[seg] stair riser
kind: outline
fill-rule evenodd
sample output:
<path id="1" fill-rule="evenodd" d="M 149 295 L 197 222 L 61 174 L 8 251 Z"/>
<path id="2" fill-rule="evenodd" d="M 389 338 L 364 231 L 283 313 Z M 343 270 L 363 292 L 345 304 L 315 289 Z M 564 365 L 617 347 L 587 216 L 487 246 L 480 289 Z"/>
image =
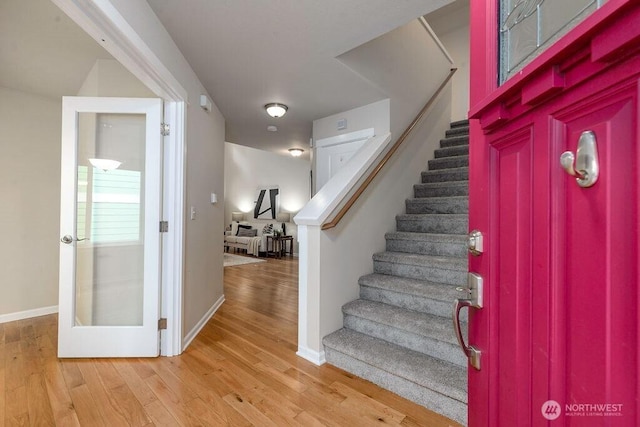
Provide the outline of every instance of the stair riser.
<path id="1" fill-rule="evenodd" d="M 441 301 L 414 295 L 404 293 L 396 292 L 386 289 L 375 288 L 367 286 L 360 286 L 360 297 L 367 300 L 379 302 L 415 311 L 446 317 L 451 316 L 453 302 L 456 298 L 460 298 L 461 294 L 452 288 L 451 297 L 451 301 Z M 467 311 L 465 310 L 460 313 L 460 321 L 467 322 Z"/>
<path id="2" fill-rule="evenodd" d="M 428 171 L 422 172 L 421 177 L 421 183 L 430 183 L 452 181 L 468 181 L 469 176 L 468 168 L 461 170 L 451 170 L 447 169 L 432 171 Z"/>
<path id="3" fill-rule="evenodd" d="M 440 218 L 440 216 L 432 217 L 428 219 L 416 219 L 405 216 L 396 219 L 397 229 L 398 231 L 409 232 L 432 233 L 443 234 L 466 234 L 468 231 L 468 218 Z M 442 217 L 446 217 L 446 215 L 442 215 Z"/>
<path id="4" fill-rule="evenodd" d="M 464 425 L 467 423 L 467 408 L 466 403 L 447 396 L 403 378 L 394 375 L 337 351 L 330 347 L 326 347 L 325 354 L 327 362 L 333 365 L 366 379 L 403 397 L 452 419 Z"/>
<path id="5" fill-rule="evenodd" d="M 462 185 L 454 185 L 433 187 L 431 184 L 415 184 L 414 187 L 414 198 L 431 197 L 445 197 L 464 196 L 468 196 L 469 190 L 468 184 Z"/>
<path id="6" fill-rule="evenodd" d="M 467 136 L 453 136 L 448 138 L 442 139 L 440 141 L 440 148 L 445 148 L 465 145 L 468 146 L 469 144 L 469 137 Z"/>
<path id="7" fill-rule="evenodd" d="M 465 285 L 467 278 L 467 273 L 464 271 L 452 270 L 426 265 L 402 264 L 395 262 L 391 262 L 378 260 L 374 260 L 374 273 L 385 274 L 415 279 L 424 280 L 458 286 Z"/>
<path id="8" fill-rule="evenodd" d="M 447 137 L 462 135 L 469 135 L 469 127 L 467 126 L 461 126 L 453 128 L 446 130 L 445 135 Z"/>
<path id="9" fill-rule="evenodd" d="M 386 250 L 393 252 L 412 253 L 426 255 L 452 257 L 458 257 L 462 258 L 467 256 L 467 249 L 465 245 L 457 243 L 432 242 L 426 241 L 403 239 L 397 239 L 387 238 L 386 243 Z"/>
<path id="10" fill-rule="evenodd" d="M 467 127 L 469 127 L 469 120 L 467 119 L 462 119 L 464 120 L 460 120 L 453 122 L 450 124 L 450 128 Z"/>
<path id="11" fill-rule="evenodd" d="M 460 156 L 458 157 L 453 157 L 438 159 L 429 160 L 428 163 L 429 170 L 438 170 L 451 168 L 468 167 L 469 163 L 468 156 Z"/>
<path id="12" fill-rule="evenodd" d="M 427 336 L 419 335 L 370 320 L 347 314 L 344 317 L 344 327 L 363 333 L 423 354 L 463 367 L 467 366 L 467 359 L 462 352 L 458 345 L 450 342 L 445 342 L 434 339 Z M 455 339 L 452 328 L 452 339 Z"/>
<path id="13" fill-rule="evenodd" d="M 468 199 L 440 200 L 436 198 L 431 198 L 427 200 L 421 198 L 417 199 L 411 199 L 406 201 L 406 214 L 468 214 Z"/>
<path id="14" fill-rule="evenodd" d="M 454 156 L 469 155 L 469 149 L 468 145 L 460 145 L 458 146 L 448 147 L 435 150 L 434 155 L 435 158 L 444 158 Z"/>

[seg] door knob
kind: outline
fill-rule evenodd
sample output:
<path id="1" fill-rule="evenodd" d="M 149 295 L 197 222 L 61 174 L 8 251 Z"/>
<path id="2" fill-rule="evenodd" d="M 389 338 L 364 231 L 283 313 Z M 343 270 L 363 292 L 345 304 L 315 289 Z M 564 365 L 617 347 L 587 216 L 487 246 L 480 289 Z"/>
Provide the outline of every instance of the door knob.
<path id="1" fill-rule="evenodd" d="M 66 244 L 71 244 L 74 240 L 79 242 L 80 241 L 90 240 L 88 238 L 76 239 L 78 238 L 74 239 L 71 235 L 65 235 L 60 239 L 61 241 L 62 242 Z"/>
<path id="2" fill-rule="evenodd" d="M 571 151 L 567 151 L 562 154 L 560 158 L 561 165 L 568 174 L 576 177 L 576 181 L 580 187 L 586 188 L 594 185 L 598 178 L 599 174 L 599 166 L 597 148 L 597 143 L 595 133 L 591 131 L 583 131 L 579 139 L 575 156 Z"/>

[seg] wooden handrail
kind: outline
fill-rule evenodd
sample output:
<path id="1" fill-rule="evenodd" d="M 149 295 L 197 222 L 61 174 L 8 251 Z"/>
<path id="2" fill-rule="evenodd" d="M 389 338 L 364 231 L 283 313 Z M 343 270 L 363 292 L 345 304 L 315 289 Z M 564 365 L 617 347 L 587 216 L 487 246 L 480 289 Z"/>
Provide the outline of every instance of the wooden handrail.
<path id="1" fill-rule="evenodd" d="M 327 230 L 335 227 L 355 203 L 362 194 L 377 175 L 380 172 L 400 146 L 407 138 L 433 104 L 438 96 L 444 89 L 458 68 L 452 68 L 449 73 L 438 88 L 417 115 L 386 154 L 369 174 L 356 191 L 330 222 L 322 223 L 321 230 Z"/>

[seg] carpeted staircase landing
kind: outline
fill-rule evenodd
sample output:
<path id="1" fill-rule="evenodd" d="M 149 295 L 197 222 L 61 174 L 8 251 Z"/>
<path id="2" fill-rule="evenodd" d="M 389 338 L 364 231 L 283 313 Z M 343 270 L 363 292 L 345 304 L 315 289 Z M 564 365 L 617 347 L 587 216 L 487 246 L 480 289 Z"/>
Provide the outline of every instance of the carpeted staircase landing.
<path id="1" fill-rule="evenodd" d="M 466 285 L 467 267 L 466 235 L 468 227 L 468 121 L 453 122 L 429 166 L 429 170 L 422 173 L 422 183 L 414 186 L 414 198 L 406 200 L 406 213 L 396 216 L 397 231 L 386 235 L 386 251 L 373 255 L 374 273 L 360 278 L 360 298 L 343 306 L 344 327 L 323 339 L 327 362 L 367 379 L 404 397 L 463 424 L 467 423 L 467 361 L 457 343 L 451 320 L 453 300 L 462 296 L 454 288 Z M 462 324 L 466 336 L 466 323 Z"/>

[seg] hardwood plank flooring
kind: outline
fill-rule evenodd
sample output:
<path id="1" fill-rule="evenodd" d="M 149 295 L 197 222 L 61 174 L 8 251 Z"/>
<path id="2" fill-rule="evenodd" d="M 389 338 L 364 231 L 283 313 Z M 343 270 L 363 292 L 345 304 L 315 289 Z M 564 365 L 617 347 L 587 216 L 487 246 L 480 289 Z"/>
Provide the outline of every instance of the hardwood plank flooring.
<path id="1" fill-rule="evenodd" d="M 297 348 L 297 258 L 270 259 L 263 263 L 226 267 L 224 276 L 226 301 L 186 351 L 178 357 L 146 359 L 57 359 L 57 316 L 50 315 L 0 325 L 0 426 L 306 426 L 458 426 L 454 422 L 330 365 L 318 367 L 295 355 Z"/>

